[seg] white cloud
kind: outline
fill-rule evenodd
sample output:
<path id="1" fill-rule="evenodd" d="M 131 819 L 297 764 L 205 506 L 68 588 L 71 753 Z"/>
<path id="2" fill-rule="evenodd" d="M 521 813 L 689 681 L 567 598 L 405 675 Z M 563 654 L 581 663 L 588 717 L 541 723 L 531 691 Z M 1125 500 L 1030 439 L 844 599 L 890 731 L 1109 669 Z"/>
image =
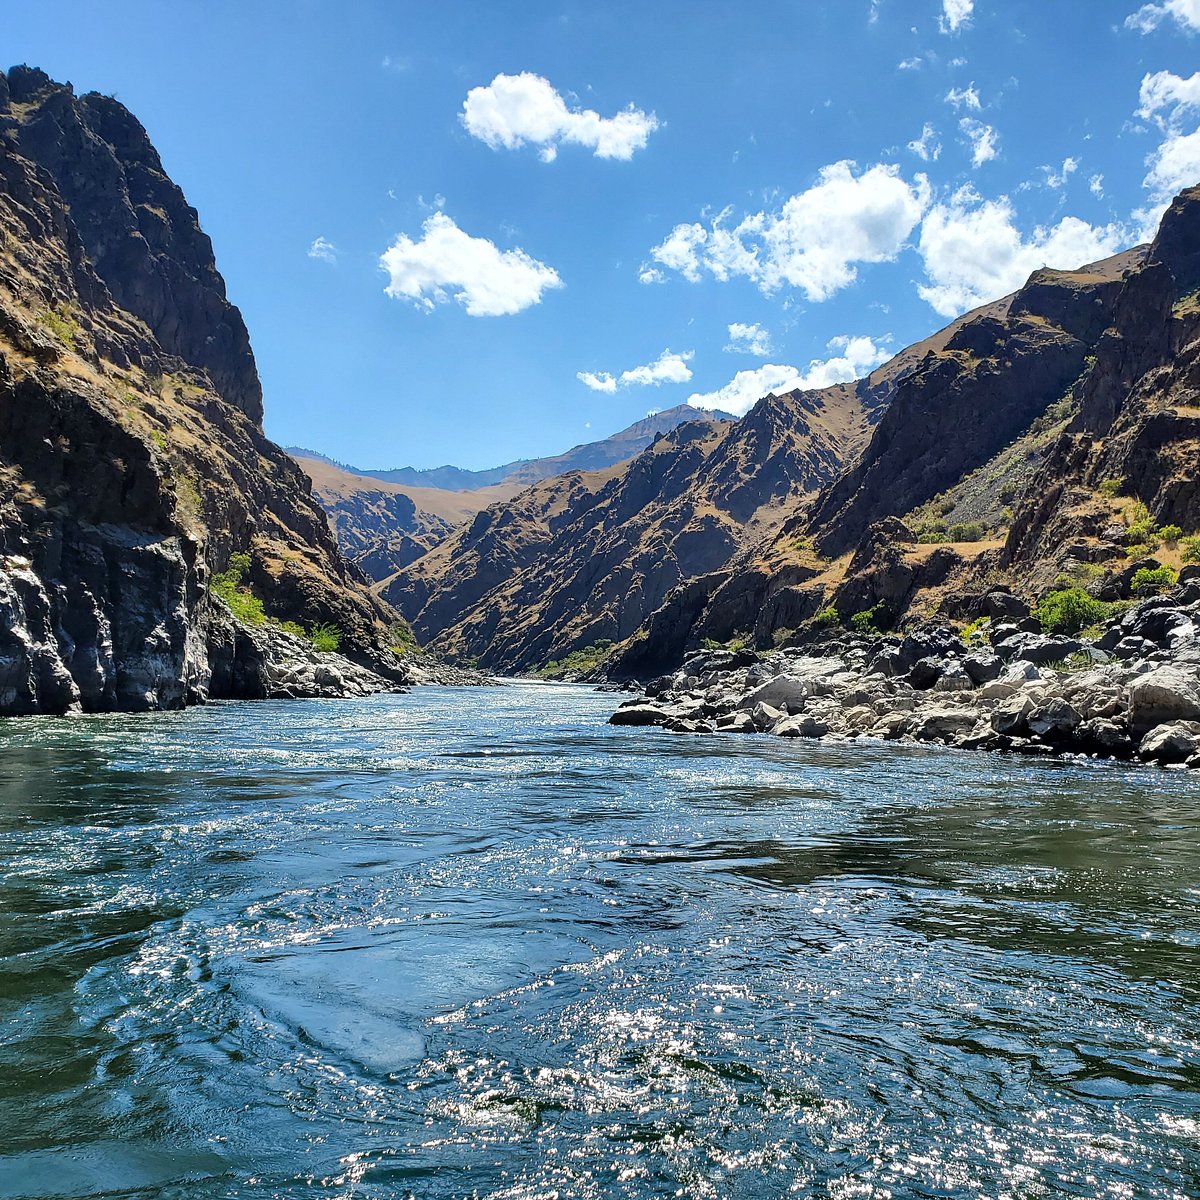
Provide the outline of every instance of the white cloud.
<path id="1" fill-rule="evenodd" d="M 736 322 L 728 325 L 728 334 L 731 342 L 723 348 L 728 352 L 749 354 L 761 357 L 771 353 L 770 333 L 759 324 L 745 324 Z"/>
<path id="2" fill-rule="evenodd" d="M 1075 217 L 1065 217 L 1053 228 L 1037 227 L 1028 239 L 1017 229 L 1015 212 L 1007 197 L 985 201 L 971 188 L 962 188 L 946 203 L 940 203 L 930 210 L 923 223 L 918 247 L 929 283 L 918 288 L 919 294 L 941 315 L 951 317 L 1018 289 L 1033 271 L 1046 266 L 1062 269 L 1071 269 L 1116 253 L 1126 242 L 1128 231 L 1117 225 L 1093 226 Z"/>
<path id="3" fill-rule="evenodd" d="M 758 400 L 769 393 L 778 395 L 795 390 L 812 390 L 860 378 L 889 357 L 889 351 L 868 337 L 841 336 L 830 340 L 827 348 L 833 353 L 826 359 L 811 361 L 805 373 L 786 365 L 768 364 L 756 369 L 739 371 L 731 382 L 713 392 L 692 394 L 688 399 L 689 405 L 706 410 L 720 410 L 742 417 Z"/>
<path id="4" fill-rule="evenodd" d="M 973 83 L 964 89 L 952 87 L 945 96 L 945 101 L 957 109 L 964 107 L 969 110 L 980 111 L 982 106 L 980 96 Z"/>
<path id="5" fill-rule="evenodd" d="M 942 33 L 957 33 L 959 29 L 970 22 L 974 5 L 974 0 L 943 0 L 943 14 L 939 21 Z"/>
<path id="6" fill-rule="evenodd" d="M 593 390 L 606 393 L 614 393 L 617 389 L 617 380 L 613 375 L 607 372 L 594 373 L 581 371 L 577 373 L 577 379 Z"/>
<path id="7" fill-rule="evenodd" d="M 1156 201 L 1164 203 L 1173 198 L 1179 191 L 1200 183 L 1200 129 L 1188 134 L 1172 132 L 1146 161 L 1150 169 L 1142 184 L 1148 189 Z"/>
<path id="8" fill-rule="evenodd" d="M 998 134 L 993 127 L 970 118 L 965 117 L 960 120 L 959 127 L 970 143 L 972 151 L 972 164 L 975 169 L 998 156 Z"/>
<path id="9" fill-rule="evenodd" d="M 529 72 L 516 75 L 498 74 L 488 86 L 469 90 L 460 119 L 469 133 L 493 148 L 515 149 L 528 143 L 536 146 L 543 161 L 554 161 L 560 144 L 578 144 L 591 149 L 596 157 L 629 160 L 635 151 L 645 148 L 649 134 L 659 127 L 656 115 L 629 107 L 606 119 L 593 110 L 572 110 L 547 79 Z"/>
<path id="10" fill-rule="evenodd" d="M 1098 173 L 1091 176 L 1089 180 L 1089 189 L 1091 193 L 1099 198 L 1104 196 L 1104 175 Z"/>
<path id="11" fill-rule="evenodd" d="M 1200 107 L 1200 71 L 1185 79 L 1165 70 L 1144 76 L 1140 86 L 1138 116 L 1147 119 L 1156 118 L 1161 125 L 1165 119 L 1159 114 L 1166 114 L 1166 121 L 1176 119 L 1183 110 Z"/>
<path id="12" fill-rule="evenodd" d="M 1172 18 L 1184 29 L 1189 32 L 1200 32 L 1200 0 L 1164 0 L 1164 3 L 1147 3 L 1127 18 L 1124 24 L 1145 34 L 1155 30 L 1165 19 Z"/>
<path id="13" fill-rule="evenodd" d="M 1055 190 L 1063 188 L 1070 176 L 1078 169 L 1079 160 L 1073 157 L 1068 157 L 1063 161 L 1061 168 L 1057 169 L 1047 165 L 1041 168 L 1045 175 L 1045 186 L 1050 189 Z"/>
<path id="14" fill-rule="evenodd" d="M 337 248 L 332 242 L 322 236 L 318 236 L 312 243 L 307 252 L 308 257 L 332 264 L 337 262 Z"/>
<path id="15" fill-rule="evenodd" d="M 923 174 L 909 185 L 895 166 L 878 164 L 855 176 L 853 162 L 842 161 L 823 168 L 814 187 L 790 197 L 778 211 L 750 214 L 733 227 L 726 224 L 730 209 L 719 213 L 708 228 L 700 224 L 678 225 L 650 254 L 655 262 L 697 282 L 705 271 L 721 281 L 740 275 L 754 281 L 765 294 L 787 285 L 801 289 L 810 301 L 822 301 L 856 280 L 856 265 L 895 259 L 929 203 L 930 185 Z M 643 265 L 642 278 L 653 268 Z"/>
<path id="16" fill-rule="evenodd" d="M 921 68 L 923 61 L 919 56 L 913 56 L 898 63 L 898 70 L 918 70 Z"/>
<path id="17" fill-rule="evenodd" d="M 625 370 L 618 377 L 608 372 L 577 372 L 577 378 L 591 389 L 607 393 L 614 393 L 618 387 L 641 386 L 658 386 L 664 383 L 684 383 L 692 378 L 692 371 L 687 364 L 695 356 L 693 351 L 677 353 L 667 349 L 651 363 Z"/>
<path id="18" fill-rule="evenodd" d="M 379 262 L 390 278 L 385 293 L 395 298 L 406 297 L 427 310 L 454 298 L 472 316 L 512 315 L 540 302 L 544 291 L 564 286 L 556 271 L 519 249 L 500 251 L 493 242 L 464 233 L 450 217 L 438 211 L 424 222 L 420 242 L 400 234 Z"/>
<path id="19" fill-rule="evenodd" d="M 1152 233 L 1165 206 L 1181 189 L 1200 183 L 1200 129 L 1185 133 L 1182 122 L 1185 115 L 1200 107 L 1200 71 L 1185 79 L 1166 70 L 1144 76 L 1140 87 L 1138 117 L 1153 120 L 1164 135 L 1164 141 L 1145 159 L 1149 170 L 1142 183 L 1152 196 L 1152 204 L 1134 215 L 1143 225 L 1143 235 Z M 1200 11 L 1200 0 L 1195 1 Z"/>
<path id="20" fill-rule="evenodd" d="M 939 158 L 942 148 L 941 143 L 937 141 L 937 135 L 932 124 L 925 123 L 920 136 L 907 144 L 907 149 L 924 161 L 935 161 Z"/>

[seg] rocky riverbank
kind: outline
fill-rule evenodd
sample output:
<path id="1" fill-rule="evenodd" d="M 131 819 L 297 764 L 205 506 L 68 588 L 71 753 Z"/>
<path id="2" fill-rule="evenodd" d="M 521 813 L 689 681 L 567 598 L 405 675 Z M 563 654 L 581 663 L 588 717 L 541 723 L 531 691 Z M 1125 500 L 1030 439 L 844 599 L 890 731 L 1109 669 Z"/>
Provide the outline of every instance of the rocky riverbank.
<path id="1" fill-rule="evenodd" d="M 1200 568 L 1192 567 L 1171 593 L 1141 602 L 1107 626 L 1095 640 L 1046 635 L 1019 598 L 999 589 L 981 598 L 984 620 L 970 637 L 947 626 L 928 626 L 892 636 L 839 635 L 822 644 L 770 652 L 711 650 L 691 655 L 676 673 L 653 680 L 642 695 L 625 702 L 610 718 L 614 725 L 651 726 L 694 734 L 757 733 L 777 736 L 842 739 L 862 737 L 1047 756 L 1069 754 L 1144 761 L 1200 769 Z"/>

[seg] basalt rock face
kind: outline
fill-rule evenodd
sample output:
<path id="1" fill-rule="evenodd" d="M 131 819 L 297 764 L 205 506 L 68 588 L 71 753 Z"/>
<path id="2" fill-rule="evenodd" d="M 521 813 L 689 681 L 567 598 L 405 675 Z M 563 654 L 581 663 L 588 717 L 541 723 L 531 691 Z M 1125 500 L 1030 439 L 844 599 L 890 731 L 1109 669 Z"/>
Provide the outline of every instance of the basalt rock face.
<path id="1" fill-rule="evenodd" d="M 1015 297 L 1004 320 L 985 315 L 962 326 L 939 354 L 932 353 L 900 385 L 861 462 L 825 491 L 807 519 L 821 551 L 834 557 L 855 547 L 873 523 L 887 516 L 900 516 L 949 487 L 1009 444 L 1066 391 L 1083 370 L 1084 360 L 1111 319 L 1121 280 L 1074 273 L 1039 271 Z"/>
<path id="2" fill-rule="evenodd" d="M 306 478 L 258 425 L 261 392 L 241 318 L 228 302 L 204 235 L 134 119 L 111 99 L 75 95 L 38 72 L 19 67 L 0 79 L 0 714 L 169 708 L 216 697 L 333 693 L 341 676 L 348 692 L 405 681 L 407 672 L 387 647 L 386 627 L 397 618 L 341 556 Z M 250 556 L 249 583 L 271 617 L 340 628 L 343 651 L 359 666 L 317 673 L 286 635 L 243 628 L 207 586 L 239 551 Z"/>
<path id="3" fill-rule="evenodd" d="M 35 68 L 14 67 L 0 86 L 0 132 L 14 135 L 23 155 L 49 173 L 87 256 L 118 306 L 145 322 L 163 350 L 206 372 L 216 392 L 259 424 L 262 418 L 262 391 L 241 312 L 227 301 L 224 282 L 216 267 L 211 244 L 179 188 L 168 178 L 144 128 L 122 104 L 96 92 L 79 97 Z"/>
<path id="4" fill-rule="evenodd" d="M 1055 564 L 1064 548 L 1083 539 L 1104 544 L 1113 513 L 1100 496 L 1101 486 L 1111 480 L 1123 495 L 1138 498 L 1159 524 L 1175 524 L 1187 532 L 1200 530 L 1200 481 L 1196 478 L 1200 452 L 1200 309 L 1194 294 L 1200 279 L 1200 188 L 1190 189 L 1178 196 L 1165 215 L 1144 267 L 1127 277 L 1117 301 L 1112 322 L 1100 340 L 1083 386 L 1079 412 L 1057 443 L 1017 509 L 1004 549 L 1003 565 L 1027 573 L 1045 563 Z"/>

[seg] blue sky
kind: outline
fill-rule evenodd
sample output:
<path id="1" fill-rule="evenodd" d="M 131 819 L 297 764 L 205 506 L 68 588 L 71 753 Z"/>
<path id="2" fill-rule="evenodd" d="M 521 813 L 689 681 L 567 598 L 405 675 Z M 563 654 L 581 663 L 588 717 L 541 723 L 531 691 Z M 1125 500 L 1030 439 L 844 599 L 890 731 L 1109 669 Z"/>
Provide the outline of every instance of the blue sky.
<path id="1" fill-rule="evenodd" d="M 361 466 L 481 466 L 560 451 L 681 401 L 742 411 L 759 392 L 850 377 L 943 324 L 963 308 L 1013 289 L 1038 265 L 1073 266 L 1137 242 L 1177 187 L 1200 181 L 1200 0 L 762 0 L 750 5 L 663 1 L 542 4 L 179 0 L 172 1 L 8 5 L 1 35 L 6 63 L 30 62 L 84 90 L 116 94 L 142 121 L 212 237 L 231 298 L 243 309 L 264 381 L 269 434 Z"/>

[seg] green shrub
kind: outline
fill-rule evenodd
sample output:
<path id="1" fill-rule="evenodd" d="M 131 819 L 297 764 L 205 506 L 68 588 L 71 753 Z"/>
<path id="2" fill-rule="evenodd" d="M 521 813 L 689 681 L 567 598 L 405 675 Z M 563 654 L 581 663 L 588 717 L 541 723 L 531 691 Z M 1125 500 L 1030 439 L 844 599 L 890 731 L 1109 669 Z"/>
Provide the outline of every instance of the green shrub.
<path id="1" fill-rule="evenodd" d="M 261 600 L 241 585 L 250 568 L 250 556 L 245 553 L 236 553 L 230 556 L 227 569 L 213 576 L 210 589 L 228 605 L 236 618 L 246 624 L 257 626 L 267 620 Z"/>
<path id="2" fill-rule="evenodd" d="M 1122 487 L 1122 480 L 1115 478 L 1107 478 L 1100 482 L 1098 490 L 1103 497 L 1111 499 L 1115 498 L 1120 494 Z"/>
<path id="3" fill-rule="evenodd" d="M 280 630 L 284 632 L 300 638 L 307 638 L 308 635 L 302 625 L 294 621 L 286 621 L 278 623 Z"/>
<path id="4" fill-rule="evenodd" d="M 834 606 L 830 605 L 817 613 L 812 620 L 812 625 L 817 628 L 827 628 L 838 625 L 840 620 L 838 612 Z"/>
<path id="5" fill-rule="evenodd" d="M 1200 535 L 1192 535 L 1181 540 L 1182 555 L 1184 562 L 1200 562 Z"/>
<path id="6" fill-rule="evenodd" d="M 590 646 L 570 652 L 561 660 L 551 660 L 529 673 L 541 677 L 549 677 L 569 673 L 587 673 L 599 667 L 607 657 L 614 644 L 611 640 L 599 640 Z"/>
<path id="7" fill-rule="evenodd" d="M 336 652 L 340 645 L 340 631 L 337 626 L 329 623 L 320 623 L 311 627 L 308 636 L 310 641 L 314 648 L 321 652 Z"/>
<path id="8" fill-rule="evenodd" d="M 1157 568 L 1142 567 L 1134 573 L 1130 585 L 1133 596 L 1144 597 L 1158 595 L 1175 585 L 1178 573 L 1168 566 L 1161 566 Z"/>
<path id="9" fill-rule="evenodd" d="M 388 628 L 388 643 L 391 650 L 399 655 L 418 650 L 419 646 L 411 628 L 405 621 L 395 621 Z"/>
<path id="10" fill-rule="evenodd" d="M 985 640 L 987 635 L 986 627 L 990 624 L 990 618 L 986 616 L 982 616 L 962 627 L 961 636 L 965 642 L 980 642 Z"/>
<path id="11" fill-rule="evenodd" d="M 1158 534 L 1169 548 L 1174 548 L 1182 536 L 1183 532 L 1182 528 L 1175 524 L 1170 524 L 1159 527 Z"/>
<path id="12" fill-rule="evenodd" d="M 1109 611 L 1108 606 L 1078 587 L 1051 591 L 1039 601 L 1032 613 L 1047 633 L 1074 634 L 1105 619 Z"/>
<path id="13" fill-rule="evenodd" d="M 80 332 L 80 326 L 74 318 L 68 305 L 64 302 L 58 305 L 56 309 L 46 310 L 37 316 L 38 323 L 55 335 L 72 353 L 77 349 L 76 338 Z"/>
<path id="14" fill-rule="evenodd" d="M 850 619 L 850 627 L 857 634 L 877 634 L 878 630 L 875 624 L 875 608 L 864 608 L 863 612 L 856 612 Z"/>
<path id="15" fill-rule="evenodd" d="M 975 542 L 983 539 L 987 531 L 985 526 L 980 521 L 950 525 L 946 532 L 949 542 Z"/>

